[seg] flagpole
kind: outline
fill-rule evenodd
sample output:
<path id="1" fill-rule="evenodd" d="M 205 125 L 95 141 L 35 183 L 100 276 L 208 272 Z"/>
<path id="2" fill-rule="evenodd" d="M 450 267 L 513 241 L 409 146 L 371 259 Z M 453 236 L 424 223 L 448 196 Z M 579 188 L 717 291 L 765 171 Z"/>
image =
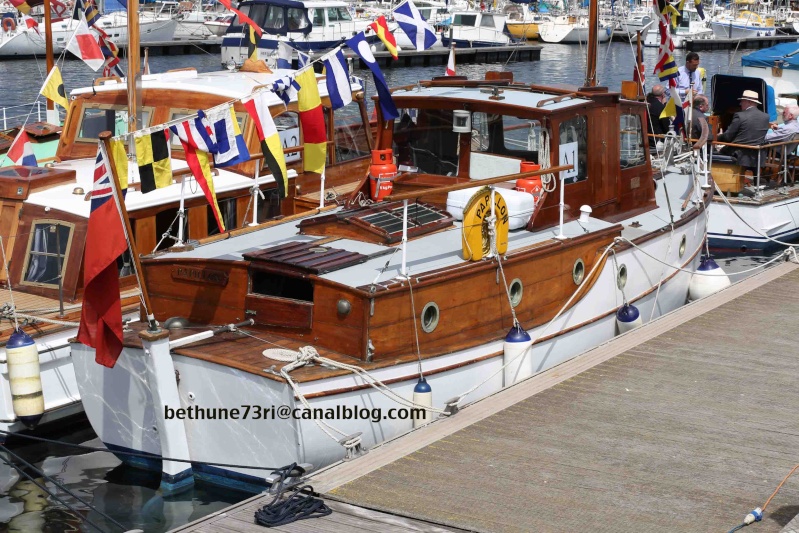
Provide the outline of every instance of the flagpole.
<path id="1" fill-rule="evenodd" d="M 145 313 L 147 318 L 149 331 L 157 331 L 158 327 L 152 312 L 152 307 L 150 297 L 143 276 L 140 258 L 138 252 L 135 242 L 131 237 L 133 233 L 130 221 L 122 195 L 118 176 L 116 171 L 116 167 L 110 147 L 110 142 L 112 135 L 110 131 L 104 131 L 98 136 L 101 142 L 105 157 L 108 162 L 109 169 L 114 183 L 113 188 L 116 202 L 118 207 L 125 231 L 125 236 L 133 261 L 135 272 L 142 296 L 145 309 Z"/>

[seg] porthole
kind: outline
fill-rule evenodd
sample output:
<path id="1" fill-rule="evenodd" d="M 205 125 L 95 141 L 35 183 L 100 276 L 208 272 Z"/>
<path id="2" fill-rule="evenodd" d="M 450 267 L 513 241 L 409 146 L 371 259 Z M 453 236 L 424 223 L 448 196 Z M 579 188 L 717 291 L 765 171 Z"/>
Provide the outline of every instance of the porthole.
<path id="1" fill-rule="evenodd" d="M 511 306 L 515 308 L 521 302 L 523 295 L 523 285 L 520 279 L 516 278 L 510 284 L 509 289 L 509 293 Z"/>
<path id="2" fill-rule="evenodd" d="M 627 280 L 627 269 L 626 265 L 622 264 L 618 266 L 617 277 L 617 285 L 620 290 L 623 290 L 626 284 Z"/>
<path id="3" fill-rule="evenodd" d="M 682 258 L 685 252 L 686 248 L 686 237 L 687 236 L 683 235 L 680 243 L 679 250 L 679 258 Z"/>
<path id="4" fill-rule="evenodd" d="M 579 257 L 575 262 L 573 268 L 573 280 L 576 285 L 580 285 L 582 283 L 585 273 L 585 266 L 583 260 Z"/>
<path id="5" fill-rule="evenodd" d="M 423 331 L 427 333 L 433 332 L 437 327 L 439 320 L 439 308 L 434 302 L 430 302 L 425 305 L 421 314 L 421 323 Z"/>

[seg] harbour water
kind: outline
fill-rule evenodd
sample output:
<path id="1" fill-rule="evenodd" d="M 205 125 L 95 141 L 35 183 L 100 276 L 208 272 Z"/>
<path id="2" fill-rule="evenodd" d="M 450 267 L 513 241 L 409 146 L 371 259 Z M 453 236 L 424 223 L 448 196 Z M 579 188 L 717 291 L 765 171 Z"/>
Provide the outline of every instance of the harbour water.
<path id="1" fill-rule="evenodd" d="M 249 495 L 217 490 L 200 485 L 175 497 L 164 498 L 157 492 L 160 476 L 124 467 L 113 455 L 102 452 L 77 451 L 64 445 L 26 442 L 20 438 L 10 438 L 9 446 L 37 469 L 56 479 L 97 510 L 93 510 L 71 496 L 60 493 L 62 503 L 50 497 L 41 489 L 0 462 L 0 533 L 7 531 L 96 531 L 87 519 L 104 531 L 120 531 L 114 520 L 125 528 L 156 532 L 165 531 L 225 507 Z M 584 77 L 584 47 L 563 45 L 544 45 L 540 62 L 478 65 L 458 65 L 457 72 L 472 78 L 482 78 L 487 70 L 509 70 L 517 81 L 545 84 L 582 84 Z M 0 107 L 24 104 L 34 101 L 44 78 L 44 60 L 29 60 L 0 62 Z M 628 42 L 600 46 L 598 71 L 600 83 L 616 91 L 622 80 L 632 78 L 633 48 Z M 151 71 L 156 72 L 192 66 L 203 72 L 221 69 L 219 54 L 199 53 L 195 55 L 161 56 L 150 58 Z M 716 73 L 740 74 L 740 51 L 713 51 L 700 54 L 709 77 Z M 384 70 L 385 76 L 390 86 L 413 84 L 418 80 L 443 75 L 443 66 Z M 101 446 L 85 420 L 78 418 L 50 437 L 58 440 L 95 446 Z M 90 84 L 94 74 L 79 61 L 68 60 L 61 64 L 66 90 Z M 769 260 L 772 256 L 720 257 L 718 263 L 729 273 L 746 271 Z M 649 86 L 656 76 L 649 74 L 656 61 L 657 49 L 645 49 L 644 56 Z M 32 469 L 25 471 L 53 492 L 58 492 L 54 484 Z M 358 71 L 367 81 L 369 94 L 376 94 L 367 71 Z M 676 59 L 683 63 L 679 51 Z M 106 513 L 113 522 L 99 513 Z"/>

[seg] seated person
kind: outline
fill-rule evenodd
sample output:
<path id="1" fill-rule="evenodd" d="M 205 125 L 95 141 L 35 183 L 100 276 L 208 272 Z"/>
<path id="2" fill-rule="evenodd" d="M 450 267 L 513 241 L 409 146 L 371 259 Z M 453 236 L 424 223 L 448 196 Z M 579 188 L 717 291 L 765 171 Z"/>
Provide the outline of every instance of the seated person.
<path id="1" fill-rule="evenodd" d="M 770 130 L 766 133 L 765 140 L 768 143 L 774 143 L 794 139 L 799 132 L 799 106 L 795 105 L 789 105 L 784 108 L 782 115 L 784 123 L 780 125 L 774 123 L 770 124 Z"/>
<path id="2" fill-rule="evenodd" d="M 669 118 L 659 118 L 663 111 L 668 98 L 665 91 L 665 87 L 659 83 L 653 86 L 651 92 L 646 97 L 649 113 L 647 124 L 648 133 L 659 135 L 665 135 L 669 130 Z"/>
<path id="3" fill-rule="evenodd" d="M 735 114 L 728 128 L 718 136 L 718 141 L 757 146 L 763 144 L 769 127 L 769 116 L 756 107 L 762 103 L 758 100 L 759 95 L 755 91 L 745 90 L 739 99 L 741 110 Z M 736 147 L 726 146 L 721 150 L 722 154 L 732 156 L 736 163 L 750 170 L 756 169 L 762 157 L 758 157 L 759 153 L 756 149 L 749 150 Z"/>
<path id="4" fill-rule="evenodd" d="M 709 102 L 706 96 L 702 95 L 697 95 L 694 99 L 692 112 L 690 132 L 690 139 L 695 143 L 693 147 L 695 149 L 701 148 L 706 143 L 712 142 L 713 138 L 712 129 L 708 123 L 705 113 L 709 108 Z"/>

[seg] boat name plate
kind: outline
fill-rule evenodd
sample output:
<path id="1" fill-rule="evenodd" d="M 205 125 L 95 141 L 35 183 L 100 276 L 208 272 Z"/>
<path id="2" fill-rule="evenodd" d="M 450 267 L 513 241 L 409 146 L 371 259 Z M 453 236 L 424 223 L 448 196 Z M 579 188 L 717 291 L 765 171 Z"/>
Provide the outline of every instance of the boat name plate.
<path id="1" fill-rule="evenodd" d="M 174 267 L 171 273 L 173 279 L 193 281 L 218 285 L 223 287 L 227 285 L 229 278 L 228 274 L 224 271 L 200 268 Z"/>

